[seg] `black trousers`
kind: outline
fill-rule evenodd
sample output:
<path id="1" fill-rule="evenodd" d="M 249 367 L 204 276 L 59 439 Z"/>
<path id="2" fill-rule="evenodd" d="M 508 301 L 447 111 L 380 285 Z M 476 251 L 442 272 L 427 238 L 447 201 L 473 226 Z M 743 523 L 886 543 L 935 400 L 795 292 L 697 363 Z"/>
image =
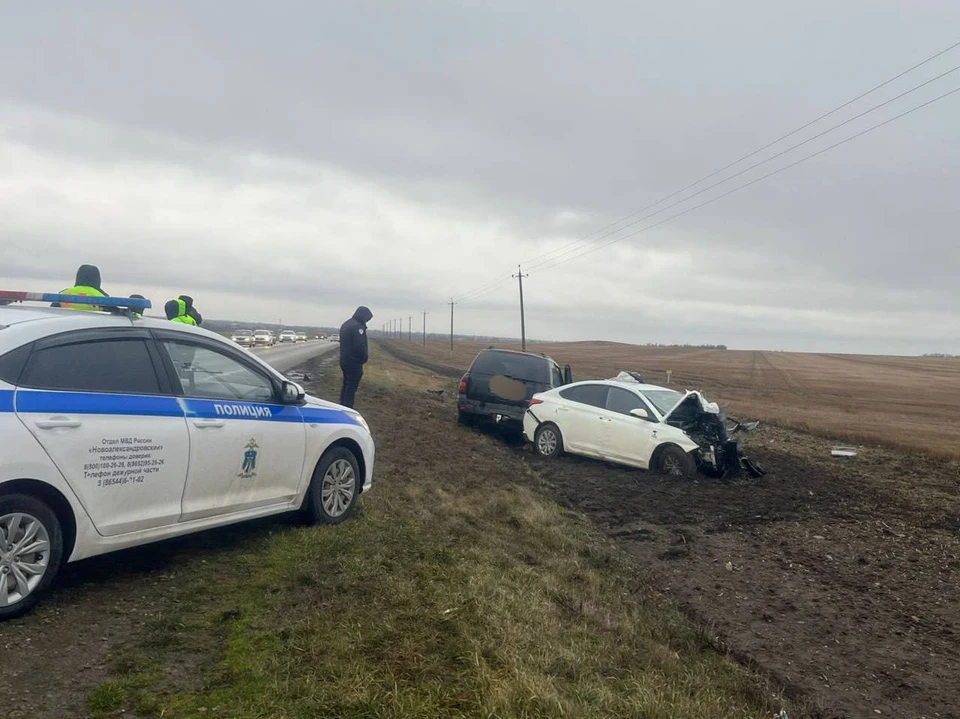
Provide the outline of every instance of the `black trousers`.
<path id="1" fill-rule="evenodd" d="M 353 408 L 354 406 L 356 393 L 363 375 L 363 366 L 353 366 L 341 364 L 341 369 L 343 376 L 343 380 L 339 403 L 343 406 Z"/>

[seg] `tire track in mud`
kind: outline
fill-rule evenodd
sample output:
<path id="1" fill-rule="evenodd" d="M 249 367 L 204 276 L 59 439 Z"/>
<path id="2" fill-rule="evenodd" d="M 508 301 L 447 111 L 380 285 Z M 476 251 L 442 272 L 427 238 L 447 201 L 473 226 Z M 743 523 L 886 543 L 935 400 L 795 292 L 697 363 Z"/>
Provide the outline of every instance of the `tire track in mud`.
<path id="1" fill-rule="evenodd" d="M 777 389 L 784 389 L 793 393 L 801 391 L 801 387 L 792 377 L 791 373 L 774 363 L 770 357 L 770 352 L 759 352 L 760 359 L 766 366 L 767 370 L 780 379 L 780 383 L 778 383 Z"/>

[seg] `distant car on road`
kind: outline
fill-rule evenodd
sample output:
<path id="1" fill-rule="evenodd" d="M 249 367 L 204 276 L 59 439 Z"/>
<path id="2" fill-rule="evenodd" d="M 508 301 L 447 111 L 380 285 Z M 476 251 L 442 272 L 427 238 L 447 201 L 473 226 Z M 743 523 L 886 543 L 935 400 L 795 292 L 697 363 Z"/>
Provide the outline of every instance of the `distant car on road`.
<path id="1" fill-rule="evenodd" d="M 489 348 L 483 350 L 477 355 L 459 383 L 457 406 L 459 423 L 470 425 L 484 419 L 492 419 L 501 423 L 506 422 L 521 423 L 531 398 L 537 393 L 572 382 L 572 374 L 569 366 L 562 370 L 554 360 L 544 355 L 510 350 Z"/>
<path id="2" fill-rule="evenodd" d="M 304 332 L 298 332 L 297 335 L 297 341 L 300 342 L 306 342 L 308 339 L 307 334 Z"/>
<path id="3" fill-rule="evenodd" d="M 727 427 L 725 418 L 717 405 L 709 402 L 697 391 L 683 392 L 634 380 L 615 379 L 578 382 L 534 395 L 524 416 L 523 425 L 525 438 L 533 443 L 534 451 L 542 457 L 555 457 L 564 452 L 645 469 L 656 469 L 677 477 L 692 477 L 699 468 L 715 476 L 745 470 L 754 476 L 762 476 L 763 470 L 743 456 L 738 442 L 730 437 L 741 428 L 750 429 L 757 425 Z"/>
<path id="4" fill-rule="evenodd" d="M 338 334 L 331 335 L 330 340 L 330 341 L 335 342 L 340 342 L 340 338 Z"/>
<path id="5" fill-rule="evenodd" d="M 244 347 L 251 347 L 254 342 L 254 336 L 252 331 L 248 329 L 238 329 L 233 332 L 231 336 L 232 341 L 237 344 Z"/>
<path id="6" fill-rule="evenodd" d="M 270 330 L 262 329 L 254 330 L 253 336 L 254 340 L 254 346 L 270 347 L 275 344 L 275 338 L 273 334 Z"/>
<path id="7" fill-rule="evenodd" d="M 279 343 L 286 343 L 284 342 L 297 343 L 297 333 L 292 330 L 283 330 L 279 333 L 278 340 Z"/>
<path id="8" fill-rule="evenodd" d="M 358 412 L 306 395 L 302 388 L 226 338 L 201 328 L 127 313 L 124 307 L 142 309 L 143 300 L 38 294 L 44 306 L 0 306 L 0 521 L 0 621 L 26 613 L 49 588 L 63 563 L 258 517 L 298 511 L 311 521 L 336 525 L 351 516 L 360 494 L 371 489 L 375 449 L 366 422 Z M 111 308 L 113 313 L 49 308 L 50 301 L 93 304 Z M 28 293 L 1 292 L 0 299 L 27 297 Z"/>

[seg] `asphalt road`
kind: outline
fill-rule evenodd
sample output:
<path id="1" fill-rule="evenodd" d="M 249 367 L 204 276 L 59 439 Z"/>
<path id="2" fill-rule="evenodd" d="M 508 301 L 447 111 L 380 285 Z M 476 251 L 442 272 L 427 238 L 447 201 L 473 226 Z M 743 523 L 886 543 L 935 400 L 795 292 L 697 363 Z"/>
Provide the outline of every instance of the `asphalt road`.
<path id="1" fill-rule="evenodd" d="M 338 343 L 325 340 L 296 344 L 278 344 L 268 348 L 255 348 L 253 352 L 280 372 L 284 373 L 314 357 L 324 355 L 336 351 L 339 347 Z"/>

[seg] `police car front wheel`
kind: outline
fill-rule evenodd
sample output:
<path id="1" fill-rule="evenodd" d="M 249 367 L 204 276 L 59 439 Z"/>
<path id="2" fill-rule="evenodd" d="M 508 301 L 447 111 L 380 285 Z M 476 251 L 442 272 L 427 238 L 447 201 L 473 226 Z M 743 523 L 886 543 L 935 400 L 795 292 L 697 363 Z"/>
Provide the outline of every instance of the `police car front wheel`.
<path id="1" fill-rule="evenodd" d="M 334 447 L 323 456 L 315 469 L 307 497 L 307 508 L 309 516 L 313 521 L 324 524 L 338 524 L 351 516 L 355 508 L 361 484 L 359 465 L 355 456 L 350 450 L 344 447 Z"/>
<path id="2" fill-rule="evenodd" d="M 59 568 L 63 550 L 63 539 L 60 524 L 55 514 L 44 502 L 27 495 L 12 494 L 0 496 L 0 620 L 16 617 L 28 612 L 39 600 L 42 594 L 52 583 Z"/>

